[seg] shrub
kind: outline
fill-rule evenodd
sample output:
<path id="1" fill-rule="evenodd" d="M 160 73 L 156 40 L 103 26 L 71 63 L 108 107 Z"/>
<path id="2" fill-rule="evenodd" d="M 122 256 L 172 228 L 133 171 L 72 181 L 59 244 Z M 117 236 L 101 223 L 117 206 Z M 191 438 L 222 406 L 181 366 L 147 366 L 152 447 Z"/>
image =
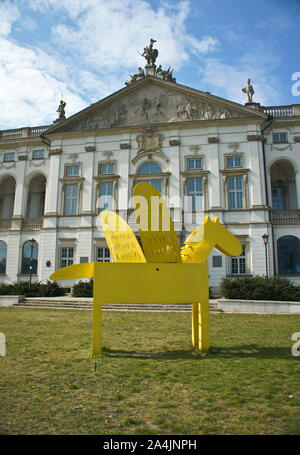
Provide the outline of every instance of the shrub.
<path id="1" fill-rule="evenodd" d="M 222 295 L 226 298 L 232 299 L 255 300 L 293 301 L 300 301 L 300 286 L 296 286 L 286 278 L 276 276 L 267 280 L 266 278 L 257 276 L 258 277 L 228 278 L 223 278 L 221 285 L 221 289 Z"/>
<path id="2" fill-rule="evenodd" d="M 73 286 L 72 291 L 72 296 L 75 297 L 93 297 L 93 280 L 92 278 L 88 281 L 80 281 Z"/>
<path id="3" fill-rule="evenodd" d="M 12 284 L 4 283 L 0 283 L 0 295 L 23 295 L 26 297 L 49 297 L 60 296 L 65 295 L 66 292 L 64 288 L 60 286 L 57 282 L 53 282 L 47 281 L 46 284 L 38 282 L 34 282 L 30 284 L 29 281 L 18 281 Z"/>

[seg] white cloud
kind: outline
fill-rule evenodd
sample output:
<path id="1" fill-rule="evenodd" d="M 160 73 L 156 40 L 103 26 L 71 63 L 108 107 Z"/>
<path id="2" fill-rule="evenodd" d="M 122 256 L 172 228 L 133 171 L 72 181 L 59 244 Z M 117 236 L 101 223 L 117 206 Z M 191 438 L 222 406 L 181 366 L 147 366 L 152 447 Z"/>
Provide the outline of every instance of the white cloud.
<path id="1" fill-rule="evenodd" d="M 20 15 L 19 11 L 16 5 L 9 0 L 2 0 L 0 3 L 0 36 L 8 35 L 11 32 L 12 24 L 19 19 Z"/>
<path id="2" fill-rule="evenodd" d="M 266 49 L 264 43 L 254 39 L 251 47 L 244 52 L 237 60 L 235 64 L 225 62 L 220 59 L 212 58 L 206 59 L 204 66 L 198 69 L 202 76 L 202 84 L 207 86 L 217 95 L 237 102 L 243 104 L 247 101 L 246 96 L 241 90 L 246 84 L 248 78 L 250 78 L 255 91 L 253 98 L 253 102 L 258 102 L 262 105 L 271 105 L 285 103 L 281 97 L 279 88 L 281 83 L 276 75 L 276 69 L 280 64 L 280 59 L 273 53 L 271 48 Z"/>
<path id="3" fill-rule="evenodd" d="M 51 73 L 50 69 L 57 65 L 54 60 L 41 50 L 27 49 L 0 37 L 1 56 L 0 57 L 0 103 L 2 107 L 0 114 L 0 124 L 3 129 L 25 126 L 29 126 L 47 124 L 57 118 L 56 110 L 58 105 L 61 93 L 64 93 L 64 97 L 68 100 L 68 110 L 73 113 L 85 107 L 85 103 L 80 96 L 69 89 L 65 82 L 57 80 Z"/>
<path id="4" fill-rule="evenodd" d="M 49 123 L 56 118 L 56 109 L 62 92 L 67 103 L 66 114 L 70 116 L 90 103 L 98 100 L 123 87 L 130 74 L 137 71 L 138 66 L 144 66 L 145 60 L 139 55 L 152 37 L 156 40 L 159 51 L 158 62 L 165 68 L 171 66 L 177 71 L 190 60 L 192 54 L 203 55 L 215 50 L 219 44 L 214 36 L 203 36 L 198 39 L 187 32 L 187 19 L 191 13 L 189 1 L 163 3 L 155 10 L 147 0 L 59 0 L 16 0 L 12 2 L 6 0 L 0 3 L 0 12 L 3 18 L 0 24 L 0 33 L 4 35 L 1 43 L 0 68 L 0 101 L 3 108 L 0 114 L 0 127 L 5 128 Z M 19 31 L 21 26 L 29 31 L 48 23 L 53 24 L 53 17 L 58 21 L 51 29 L 51 38 L 29 46 L 13 40 L 10 34 L 14 22 Z M 38 25 L 37 14 L 42 18 Z M 30 11 L 34 13 L 34 17 L 30 17 Z"/>

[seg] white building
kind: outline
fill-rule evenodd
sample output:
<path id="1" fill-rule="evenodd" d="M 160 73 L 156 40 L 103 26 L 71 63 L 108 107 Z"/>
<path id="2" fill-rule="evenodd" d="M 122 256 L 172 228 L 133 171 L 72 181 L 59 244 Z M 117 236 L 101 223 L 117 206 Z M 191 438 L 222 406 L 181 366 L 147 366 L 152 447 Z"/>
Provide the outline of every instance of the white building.
<path id="1" fill-rule="evenodd" d="M 156 75 L 155 65 L 147 65 L 145 75 L 140 74 L 118 91 L 65 120 L 63 115 L 51 125 L 0 131 L 0 283 L 28 279 L 46 281 L 54 270 L 69 264 L 84 262 L 109 260 L 109 253 L 100 223 L 99 212 L 104 206 L 116 210 L 131 226 L 138 236 L 138 231 L 132 215 L 131 197 L 134 185 L 139 181 L 150 181 L 167 199 L 181 245 L 187 236 L 203 219 L 205 215 L 215 216 L 240 239 L 243 245 L 243 254 L 237 258 L 227 258 L 214 249 L 208 260 L 210 268 L 210 285 L 217 289 L 223 276 L 266 275 L 266 256 L 262 235 L 268 234 L 268 273 L 287 276 L 300 284 L 300 173 L 300 105 L 263 107 L 252 101 L 242 105 L 176 83 L 174 79 Z M 183 195 L 190 195 L 190 202 L 184 211 Z M 30 247 L 30 239 L 36 242 Z"/>

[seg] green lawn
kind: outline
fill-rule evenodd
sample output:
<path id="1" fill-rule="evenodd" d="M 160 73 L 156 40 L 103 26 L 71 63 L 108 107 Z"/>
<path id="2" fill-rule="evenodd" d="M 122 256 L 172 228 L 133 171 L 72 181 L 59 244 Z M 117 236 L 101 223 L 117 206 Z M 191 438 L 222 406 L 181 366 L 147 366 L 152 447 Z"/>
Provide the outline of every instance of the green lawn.
<path id="1" fill-rule="evenodd" d="M 211 314 L 211 351 L 206 355 L 195 354 L 191 348 L 191 314 L 181 313 L 104 312 L 103 326 L 104 352 L 96 361 L 91 357 L 91 311 L 9 308 L 0 308 L 0 331 L 7 336 L 7 357 L 0 357 L 0 434 L 7 434 L 274 434 L 300 434 L 300 358 L 291 355 L 291 337 L 294 332 L 300 332 L 300 315 L 263 315 Z"/>

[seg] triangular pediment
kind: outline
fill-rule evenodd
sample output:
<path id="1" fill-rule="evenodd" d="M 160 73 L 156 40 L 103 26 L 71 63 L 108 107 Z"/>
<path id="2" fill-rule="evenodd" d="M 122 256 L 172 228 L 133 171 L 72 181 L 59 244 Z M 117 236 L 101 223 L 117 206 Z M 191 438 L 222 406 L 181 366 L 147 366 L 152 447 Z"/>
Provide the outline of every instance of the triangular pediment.
<path id="1" fill-rule="evenodd" d="M 92 130 L 164 124 L 183 122 L 190 122 L 210 120 L 219 120 L 249 118 L 267 118 L 263 113 L 216 96 L 167 81 L 162 81 L 155 77 L 148 76 L 132 85 L 124 88 L 67 119 L 52 126 L 46 133 L 51 133 Z"/>

